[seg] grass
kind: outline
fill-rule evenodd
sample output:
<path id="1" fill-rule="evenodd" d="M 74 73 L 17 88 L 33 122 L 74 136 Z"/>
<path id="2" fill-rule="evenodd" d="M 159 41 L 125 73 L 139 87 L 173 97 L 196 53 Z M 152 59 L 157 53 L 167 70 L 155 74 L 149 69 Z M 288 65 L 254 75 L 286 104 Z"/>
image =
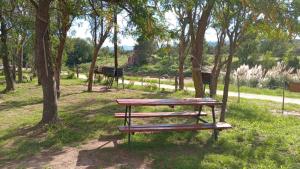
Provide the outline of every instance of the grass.
<path id="1" fill-rule="evenodd" d="M 95 92 L 89 93 L 85 92 L 86 88 L 84 81 L 72 80 L 62 80 L 62 96 L 59 102 L 59 116 L 61 120 L 60 124 L 46 126 L 42 128 L 33 127 L 41 120 L 42 104 L 41 89 L 35 82 L 18 84 L 16 91 L 1 96 L 0 107 L 0 167 L 5 167 L 10 162 L 17 164 L 21 161 L 46 151 L 59 152 L 65 147 L 77 147 L 95 139 L 99 140 L 120 139 L 125 141 L 116 147 L 97 148 L 90 150 L 79 151 L 78 162 L 88 158 L 97 162 L 98 167 L 104 168 L 113 166 L 117 164 L 122 164 L 121 168 L 138 168 L 147 160 L 151 168 L 170 168 L 181 169 L 206 168 L 210 169 L 219 168 L 300 168 L 300 119 L 296 117 L 287 117 L 273 111 L 280 110 L 280 105 L 272 102 L 242 99 L 240 104 L 236 104 L 236 98 L 230 98 L 229 107 L 226 121 L 234 126 L 233 130 L 222 131 L 219 140 L 214 142 L 209 131 L 197 132 L 171 132 L 155 134 L 134 134 L 130 150 L 126 143 L 126 135 L 120 134 L 115 128 L 124 121 L 113 118 L 113 113 L 124 110 L 113 101 L 117 98 L 173 98 L 192 97 L 192 93 L 186 92 L 158 92 L 154 89 L 147 92 L 133 86 L 134 90 L 113 90 L 109 92 L 99 92 L 99 85 L 94 88 Z M 182 119 L 152 119 L 147 122 L 166 122 L 170 123 L 189 122 Z M 168 107 L 140 107 L 133 110 L 141 111 L 170 110 Z M 286 109 L 300 111 L 300 105 L 287 104 Z M 178 107 L 177 110 L 184 109 L 185 111 L 193 107 Z M 137 121 L 137 123 L 144 123 L 144 121 Z M 209 121 L 211 116 L 206 117 Z"/>
<path id="2" fill-rule="evenodd" d="M 274 89 L 258 88 L 254 88 L 245 86 L 241 86 L 240 88 L 240 92 L 243 93 L 248 93 L 265 95 L 276 96 L 282 96 L 282 89 Z M 136 81 L 142 81 L 152 83 L 157 83 L 159 82 L 158 78 L 153 77 L 153 78 L 146 77 L 142 78 L 137 76 L 125 76 L 126 81 L 127 80 Z M 300 93 L 292 92 L 291 92 L 287 90 L 285 92 L 285 96 L 291 98 L 300 98 Z M 161 84 L 164 84 L 175 85 L 175 81 L 174 78 L 172 79 L 161 79 Z M 238 92 L 238 87 L 235 85 L 231 84 L 229 88 L 230 91 L 233 92 Z M 192 82 L 186 82 L 185 85 L 187 87 L 194 87 Z M 223 84 L 219 84 L 218 86 L 218 90 L 223 90 L 224 86 Z"/>

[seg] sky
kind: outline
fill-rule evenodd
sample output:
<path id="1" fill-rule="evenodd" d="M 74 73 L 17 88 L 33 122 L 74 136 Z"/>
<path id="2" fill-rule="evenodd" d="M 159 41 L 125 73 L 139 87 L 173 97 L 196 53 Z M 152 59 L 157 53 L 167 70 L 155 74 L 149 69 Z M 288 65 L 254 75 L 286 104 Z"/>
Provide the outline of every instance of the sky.
<path id="1" fill-rule="evenodd" d="M 87 38 L 91 38 L 90 30 L 88 21 L 87 21 L 83 19 L 78 19 L 76 20 L 75 20 L 69 32 L 69 36 L 73 37 L 77 37 L 85 39 Z M 136 40 L 132 37 L 128 35 L 127 36 L 120 34 L 119 33 L 118 38 L 119 42 L 118 43 L 119 46 L 133 46 L 136 44 Z M 165 15 L 166 21 L 169 28 L 175 28 L 177 24 L 177 22 L 175 14 L 171 12 L 167 12 Z M 213 42 L 217 41 L 216 33 L 213 28 L 208 28 L 206 31 L 205 37 L 207 41 Z M 128 26 L 127 25 L 127 18 L 125 13 L 122 13 L 118 15 L 118 24 L 121 31 Z M 112 48 L 113 44 L 110 39 L 107 39 L 104 44 L 104 46 L 108 46 Z"/>

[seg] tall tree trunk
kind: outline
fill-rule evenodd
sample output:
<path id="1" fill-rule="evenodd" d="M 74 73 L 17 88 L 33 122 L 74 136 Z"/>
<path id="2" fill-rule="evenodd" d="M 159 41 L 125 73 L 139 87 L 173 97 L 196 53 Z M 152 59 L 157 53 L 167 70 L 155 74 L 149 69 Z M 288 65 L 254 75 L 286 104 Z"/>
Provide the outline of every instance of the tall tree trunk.
<path id="1" fill-rule="evenodd" d="M 70 10 L 68 6 L 68 2 L 64 0 L 59 0 L 58 3 L 59 14 L 56 15 L 58 15 L 57 19 L 59 24 L 58 28 L 59 32 L 59 44 L 57 48 L 57 50 L 55 62 L 55 77 L 56 83 L 57 97 L 59 98 L 61 94 L 60 85 L 60 76 L 61 72 L 62 62 L 63 53 L 67 37 L 67 33 L 71 26 L 73 20 L 70 21 Z"/>
<path id="2" fill-rule="evenodd" d="M 210 86 L 210 97 L 214 97 L 216 94 L 218 81 L 219 75 L 223 65 L 222 66 L 221 59 L 221 51 L 224 44 L 225 39 L 226 35 L 225 30 L 223 30 L 218 37 L 218 42 L 216 50 L 216 53 L 214 59 L 214 66 L 211 73 L 212 76 Z"/>
<path id="3" fill-rule="evenodd" d="M 179 86 L 179 90 L 183 90 L 184 88 L 184 64 L 186 56 L 187 50 L 189 49 L 186 49 L 188 45 L 188 38 L 186 41 L 185 34 L 185 29 L 187 24 L 182 24 L 181 28 L 181 32 L 179 46 L 178 53 L 179 51 L 179 63 L 178 72 Z"/>
<path id="4" fill-rule="evenodd" d="M 60 88 L 60 78 L 62 62 L 63 53 L 65 45 L 67 34 L 67 30 L 63 32 L 62 37 L 60 37 L 60 41 L 59 44 L 57 51 L 56 61 L 55 68 L 55 77 L 56 83 L 57 97 L 59 98 L 61 93 Z"/>
<path id="5" fill-rule="evenodd" d="M 18 56 L 14 55 L 12 55 L 11 63 L 12 65 L 11 71 L 12 75 L 13 81 L 16 82 L 16 64 L 17 60 L 16 62 Z"/>
<path id="6" fill-rule="evenodd" d="M 183 56 L 179 56 L 179 70 L 178 74 L 179 84 L 179 90 L 183 90 L 184 88 L 184 61 L 182 57 Z"/>
<path id="7" fill-rule="evenodd" d="M 118 70 L 118 43 L 117 45 L 118 41 L 118 32 L 117 28 L 118 30 L 117 15 L 117 9 L 115 9 L 114 14 L 114 59 L 115 75 L 115 79 L 118 84 L 117 68 Z"/>
<path id="8" fill-rule="evenodd" d="M 4 70 L 4 71 L 5 76 L 6 84 L 5 92 L 7 92 L 15 90 L 13 77 L 12 74 L 10 67 L 8 55 L 9 55 L 8 51 L 7 42 L 7 31 L 6 24 L 3 18 L 0 18 L 1 20 L 1 51 L 2 59 Z"/>
<path id="9" fill-rule="evenodd" d="M 212 9 L 214 5 L 215 1 L 214 2 L 213 0 L 208 2 L 206 6 L 204 8 L 201 16 L 198 22 L 197 29 L 196 33 L 194 33 L 194 27 L 191 25 L 194 25 L 193 20 L 192 14 L 190 12 L 189 17 L 191 34 L 192 52 L 192 76 L 194 83 L 195 93 L 195 97 L 204 97 L 204 87 L 202 79 L 202 69 L 203 53 L 204 37 L 207 25 L 208 25 L 209 17 Z"/>
<path id="10" fill-rule="evenodd" d="M 90 68 L 89 72 L 88 83 L 88 92 L 92 92 L 93 81 L 94 75 L 94 71 L 97 58 L 99 51 L 102 45 L 103 44 L 99 45 L 98 45 L 94 47 L 93 57 Z"/>
<path id="11" fill-rule="evenodd" d="M 22 43 L 21 45 L 18 53 L 18 65 L 17 63 L 18 67 L 18 82 L 21 83 L 22 83 L 23 79 L 23 74 L 22 70 L 23 66 L 23 51 L 24 47 Z"/>
<path id="12" fill-rule="evenodd" d="M 50 50 L 50 45 L 49 26 L 50 22 L 49 13 L 49 9 L 51 0 L 39 0 L 36 9 L 36 21 L 35 25 L 36 33 L 35 49 L 36 53 L 35 55 L 36 59 L 38 73 L 41 83 L 43 91 L 43 115 L 41 123 L 53 123 L 57 121 L 57 98 L 56 85 L 54 75 L 54 70 Z"/>
<path id="13" fill-rule="evenodd" d="M 227 66 L 226 71 L 224 83 L 223 96 L 221 110 L 220 121 L 223 122 L 225 121 L 225 115 L 227 106 L 228 96 L 230 82 L 230 78 L 232 62 L 233 57 L 235 48 L 234 45 L 230 45 L 229 53 L 227 62 Z"/>

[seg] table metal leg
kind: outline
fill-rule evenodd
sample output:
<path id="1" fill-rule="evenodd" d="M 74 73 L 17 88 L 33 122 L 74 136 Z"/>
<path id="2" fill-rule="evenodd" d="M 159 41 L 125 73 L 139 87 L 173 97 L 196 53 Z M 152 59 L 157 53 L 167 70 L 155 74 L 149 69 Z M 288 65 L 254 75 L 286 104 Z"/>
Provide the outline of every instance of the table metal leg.
<path id="1" fill-rule="evenodd" d="M 212 106 L 212 112 L 213 124 L 216 125 L 216 118 L 215 115 L 216 117 L 215 112 L 215 106 Z M 216 129 L 214 129 L 213 132 L 214 139 L 217 140 L 218 138 L 218 130 Z"/>
<path id="2" fill-rule="evenodd" d="M 202 109 L 202 106 L 199 106 L 198 110 L 197 123 L 198 125 L 199 122 Z"/>
<path id="3" fill-rule="evenodd" d="M 125 126 L 127 124 L 128 120 L 128 106 L 126 106 L 125 112 L 124 125 Z"/>
<path id="4" fill-rule="evenodd" d="M 128 109 L 129 116 L 128 117 L 128 126 L 129 130 L 128 135 L 128 144 L 130 144 L 131 138 L 131 133 L 130 129 L 131 125 L 131 106 L 129 106 Z"/>
<path id="5" fill-rule="evenodd" d="M 197 119 L 196 123 L 199 124 L 199 120 L 200 121 L 204 123 L 209 123 L 207 121 L 201 118 L 202 106 L 199 106 L 198 112 Z"/>

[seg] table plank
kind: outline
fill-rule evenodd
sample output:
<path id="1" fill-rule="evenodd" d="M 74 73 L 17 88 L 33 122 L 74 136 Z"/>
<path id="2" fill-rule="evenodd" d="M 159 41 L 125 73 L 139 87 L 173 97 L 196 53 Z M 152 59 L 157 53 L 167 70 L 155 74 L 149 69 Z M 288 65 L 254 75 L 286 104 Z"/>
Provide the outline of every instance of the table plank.
<path id="1" fill-rule="evenodd" d="M 168 131 L 186 131 L 203 130 L 216 129 L 218 130 L 229 129 L 233 127 L 229 124 L 224 122 L 219 122 L 215 124 L 211 123 L 193 124 L 154 124 L 141 125 L 125 126 L 119 126 L 118 129 L 122 132 L 126 132 L 128 133 L 133 132 L 149 132 Z"/>
<path id="2" fill-rule="evenodd" d="M 131 117 L 134 118 L 144 118 L 161 117 L 196 117 L 200 114 L 197 112 L 133 112 L 135 113 L 131 113 Z M 125 118 L 125 113 L 115 113 L 115 117 L 118 118 Z M 202 112 L 201 112 L 200 116 L 206 116 L 207 114 L 208 113 Z"/>
<path id="3" fill-rule="evenodd" d="M 184 99 L 117 99 L 116 102 L 121 105 L 125 105 L 142 106 L 155 106 L 166 105 L 170 106 L 179 105 L 221 105 L 222 103 L 214 99 L 210 98 L 188 98 Z"/>

